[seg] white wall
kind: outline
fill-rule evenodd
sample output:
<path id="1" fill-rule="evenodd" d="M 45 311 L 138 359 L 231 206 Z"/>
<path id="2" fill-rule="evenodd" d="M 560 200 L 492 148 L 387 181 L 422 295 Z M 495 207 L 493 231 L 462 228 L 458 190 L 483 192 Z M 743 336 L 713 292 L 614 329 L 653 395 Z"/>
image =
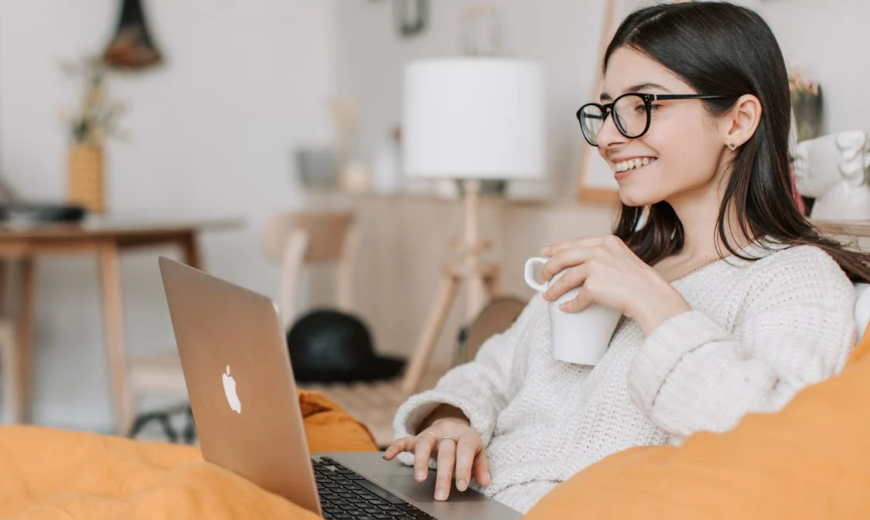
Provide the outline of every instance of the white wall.
<path id="1" fill-rule="evenodd" d="M 838 0 L 822 2 L 815 0 L 764 0 L 759 3 L 759 11 L 770 24 L 778 39 L 788 64 L 797 64 L 808 76 L 821 83 L 825 113 L 825 133 L 859 129 L 870 132 L 870 99 L 867 95 L 870 73 L 867 66 L 868 48 L 870 40 L 867 30 L 867 21 L 870 17 L 870 3 L 866 0 Z"/>
<path id="2" fill-rule="evenodd" d="M 121 121 L 132 140 L 108 143 L 109 204 L 115 213 L 162 216 L 239 216 L 245 220 L 244 228 L 203 237 L 204 262 L 212 272 L 266 293 L 274 295 L 275 269 L 262 259 L 258 241 L 258 228 L 270 210 L 301 204 L 289 154 L 297 144 L 330 140 L 334 131 L 325 105 L 334 88 L 334 18 L 332 2 L 293 0 L 259 0 L 250 3 L 233 0 L 149 0 L 144 3 L 154 36 L 168 61 L 161 69 L 112 79 L 109 85 L 112 95 L 129 103 L 130 111 Z M 57 118 L 60 108 L 74 104 L 72 84 L 61 75 L 57 62 L 102 49 L 117 21 L 118 0 L 0 0 L 0 168 L 4 177 L 25 197 L 57 201 L 64 193 L 66 140 Z M 96 265 L 92 259 L 71 257 L 40 262 L 37 285 L 35 403 L 34 422 L 75 428 L 110 429 L 112 419 L 97 292 Z M 133 253 L 122 260 L 127 344 L 133 353 L 172 349 L 174 344 L 154 255 L 151 251 Z"/>

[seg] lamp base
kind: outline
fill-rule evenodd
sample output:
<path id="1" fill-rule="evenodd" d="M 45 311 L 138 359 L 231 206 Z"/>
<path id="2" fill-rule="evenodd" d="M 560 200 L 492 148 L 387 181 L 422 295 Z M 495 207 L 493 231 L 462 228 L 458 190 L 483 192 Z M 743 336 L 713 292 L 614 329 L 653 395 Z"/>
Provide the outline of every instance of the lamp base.
<path id="1" fill-rule="evenodd" d="M 468 273 L 464 265 L 458 264 L 450 264 L 444 267 L 440 284 L 430 312 L 411 358 L 405 372 L 401 388 L 405 395 L 410 395 L 416 392 L 425 373 L 452 306 L 455 302 L 461 283 L 473 283 L 473 280 L 468 280 L 469 274 L 481 281 L 489 298 L 494 298 L 499 294 L 498 281 L 499 265 L 492 263 L 487 263 L 479 266 L 474 273 Z"/>
<path id="2" fill-rule="evenodd" d="M 407 368 L 402 386 L 403 390 L 408 396 L 416 390 L 429 362 L 461 283 L 466 283 L 466 314 L 469 322 L 473 321 L 484 306 L 486 297 L 492 298 L 498 293 L 497 280 L 499 265 L 491 263 L 481 264 L 480 253 L 489 247 L 478 239 L 478 214 L 480 181 L 466 179 L 463 183 L 465 194 L 465 231 L 463 243 L 460 250 L 462 259 L 460 263 L 446 265 L 443 270 L 442 279 L 430 313 Z"/>

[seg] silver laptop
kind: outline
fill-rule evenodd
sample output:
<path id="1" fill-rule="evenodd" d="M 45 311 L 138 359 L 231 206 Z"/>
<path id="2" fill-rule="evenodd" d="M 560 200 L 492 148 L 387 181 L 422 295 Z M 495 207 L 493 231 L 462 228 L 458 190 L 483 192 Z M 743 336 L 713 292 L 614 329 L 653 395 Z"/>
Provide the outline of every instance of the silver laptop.
<path id="1" fill-rule="evenodd" d="M 379 452 L 309 453 L 284 331 L 281 327 L 277 305 L 271 299 L 161 256 L 159 264 L 193 414 L 204 459 L 236 473 L 264 489 L 279 495 L 328 519 L 409 518 L 508 520 L 522 517 L 520 513 L 473 490 L 460 492 L 454 487 L 447 502 L 434 501 L 435 470 L 431 470 L 427 482 L 419 483 L 413 479 L 413 469 L 395 461 L 384 461 Z"/>

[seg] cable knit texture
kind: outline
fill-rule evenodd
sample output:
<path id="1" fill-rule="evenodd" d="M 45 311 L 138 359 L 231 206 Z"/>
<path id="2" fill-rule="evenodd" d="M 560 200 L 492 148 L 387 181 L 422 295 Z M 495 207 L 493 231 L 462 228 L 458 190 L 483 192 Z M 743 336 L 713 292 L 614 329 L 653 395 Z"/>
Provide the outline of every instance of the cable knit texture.
<path id="1" fill-rule="evenodd" d="M 607 455 L 638 445 L 680 444 L 685 437 L 698 430 L 723 431 L 733 428 L 745 413 L 778 411 L 800 389 L 838 373 L 855 342 L 855 288 L 829 255 L 813 246 L 763 248 L 754 244 L 743 252 L 760 260 L 752 262 L 730 256 L 671 284 L 693 309 L 669 319 L 645 338 L 634 321 L 623 318 L 613 336 L 606 355 L 596 367 L 558 362 L 551 356 L 548 305 L 538 293 L 510 329 L 485 341 L 474 361 L 452 369 L 440 379 L 435 388 L 410 397 L 399 409 L 393 426 L 395 438 L 416 434 L 421 421 L 443 402 L 461 408 L 483 439 L 491 467 L 492 483 L 483 489 L 475 482 L 472 487 L 524 513 L 553 487 Z M 398 457 L 404 464 L 413 464 L 413 455 L 405 452 Z"/>

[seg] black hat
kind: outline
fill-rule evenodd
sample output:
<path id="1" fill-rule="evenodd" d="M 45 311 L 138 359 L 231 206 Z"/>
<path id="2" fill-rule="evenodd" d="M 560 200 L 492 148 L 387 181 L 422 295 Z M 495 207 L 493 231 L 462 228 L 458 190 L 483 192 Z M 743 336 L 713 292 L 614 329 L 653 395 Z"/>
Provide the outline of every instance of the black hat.
<path id="1" fill-rule="evenodd" d="M 377 355 L 374 351 L 372 339 L 368 329 L 362 321 L 355 316 L 332 309 L 322 309 L 309 312 L 297 320 L 287 334 L 287 342 L 295 379 L 300 382 L 343 382 L 380 380 L 395 377 L 405 365 L 405 359 Z"/>

